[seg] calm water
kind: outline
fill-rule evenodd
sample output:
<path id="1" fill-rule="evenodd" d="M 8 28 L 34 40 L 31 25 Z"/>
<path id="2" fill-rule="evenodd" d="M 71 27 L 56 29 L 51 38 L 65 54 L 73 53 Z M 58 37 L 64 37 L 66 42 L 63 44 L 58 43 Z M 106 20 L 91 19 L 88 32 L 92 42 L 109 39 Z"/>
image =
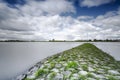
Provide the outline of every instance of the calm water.
<path id="1" fill-rule="evenodd" d="M 108 53 L 112 56 L 117 60 L 120 60 L 120 42 L 104 42 L 100 43 L 102 42 L 96 42 L 98 43 L 94 43 L 97 47 L 103 50 L 103 51 Z"/>
<path id="2" fill-rule="evenodd" d="M 42 59 L 43 59 L 48 56 L 52 55 L 56 53 L 58 53 L 71 48 L 79 45 L 83 43 L 81 42 L 0 42 L 0 80 L 10 80 L 16 76 L 22 73 L 32 66 L 34 64 Z M 109 43 L 101 42 L 103 43 L 98 42 L 93 44 L 95 44 L 95 45 L 106 52 L 108 52 L 114 57 L 116 58 L 114 59 L 120 60 L 120 43 Z"/>

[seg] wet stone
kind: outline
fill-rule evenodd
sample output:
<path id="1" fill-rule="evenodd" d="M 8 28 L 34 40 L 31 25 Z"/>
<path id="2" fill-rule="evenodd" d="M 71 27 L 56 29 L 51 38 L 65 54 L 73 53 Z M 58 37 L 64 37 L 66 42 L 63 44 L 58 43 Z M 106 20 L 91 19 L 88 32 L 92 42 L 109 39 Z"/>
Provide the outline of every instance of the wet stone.
<path id="1" fill-rule="evenodd" d="M 55 77 L 55 80 L 63 80 L 63 74 L 58 73 Z"/>
<path id="2" fill-rule="evenodd" d="M 57 68 L 61 68 L 62 66 L 62 64 L 56 64 L 55 67 Z"/>
<path id="3" fill-rule="evenodd" d="M 83 75 L 87 75 L 88 72 L 86 71 L 79 71 L 79 74 Z"/>
<path id="4" fill-rule="evenodd" d="M 69 71 L 65 71 L 62 73 L 66 76 L 71 76 L 69 75 L 73 72 Z"/>
<path id="5" fill-rule="evenodd" d="M 114 70 L 108 70 L 108 73 L 113 74 L 120 74 L 118 71 Z"/>

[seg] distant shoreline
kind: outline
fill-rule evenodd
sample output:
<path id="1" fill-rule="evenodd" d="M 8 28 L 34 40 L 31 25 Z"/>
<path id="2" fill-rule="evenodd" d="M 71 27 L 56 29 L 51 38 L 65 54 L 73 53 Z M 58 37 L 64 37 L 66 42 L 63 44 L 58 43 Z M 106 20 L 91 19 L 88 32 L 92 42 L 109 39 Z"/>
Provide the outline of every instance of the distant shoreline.
<path id="1" fill-rule="evenodd" d="M 98 40 L 94 39 L 96 40 L 76 40 L 72 41 L 71 39 L 71 41 L 63 40 L 55 40 L 43 41 L 37 41 L 31 40 L 32 41 L 27 40 L 29 41 L 25 40 L 1 40 L 0 42 L 120 42 L 119 38 L 118 40 L 107 40 L 109 39 L 105 40 Z"/>
<path id="2" fill-rule="evenodd" d="M 120 42 L 120 41 L 53 41 L 56 42 Z M 51 41 L 0 41 L 1 42 L 53 42 Z"/>

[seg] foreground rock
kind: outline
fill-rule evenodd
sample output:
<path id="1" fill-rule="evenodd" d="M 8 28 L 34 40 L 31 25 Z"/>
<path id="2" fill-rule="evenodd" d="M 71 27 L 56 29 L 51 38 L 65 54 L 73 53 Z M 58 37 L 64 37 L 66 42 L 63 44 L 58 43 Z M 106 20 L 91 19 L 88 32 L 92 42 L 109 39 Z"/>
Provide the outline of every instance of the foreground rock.
<path id="1" fill-rule="evenodd" d="M 115 60 L 114 58 L 102 51 L 95 46 L 91 44 L 87 43 L 86 43 L 82 45 L 71 49 L 63 52 L 64 53 L 57 54 L 45 59 L 42 61 L 38 63 L 30 69 L 29 69 L 27 73 L 22 75 L 17 78 L 19 80 L 120 80 L 120 62 Z"/>

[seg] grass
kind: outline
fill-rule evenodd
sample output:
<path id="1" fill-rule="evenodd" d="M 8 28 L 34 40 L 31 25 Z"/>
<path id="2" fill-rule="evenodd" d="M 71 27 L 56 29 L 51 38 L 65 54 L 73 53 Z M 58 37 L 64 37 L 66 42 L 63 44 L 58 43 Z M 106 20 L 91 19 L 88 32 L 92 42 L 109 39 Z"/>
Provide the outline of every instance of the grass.
<path id="1" fill-rule="evenodd" d="M 115 76 L 110 75 L 106 78 L 109 80 L 119 80 L 114 77 Z"/>
<path id="2" fill-rule="evenodd" d="M 47 71 L 43 69 L 39 69 L 35 74 L 36 78 L 43 76 L 45 74 L 47 74 Z"/>
<path id="3" fill-rule="evenodd" d="M 25 80 L 36 80 L 34 79 L 24 78 L 26 79 L 22 79 Z"/>
<path id="4" fill-rule="evenodd" d="M 52 79 L 58 74 L 56 72 L 52 72 L 50 75 L 50 80 L 54 80 Z"/>
<path id="5" fill-rule="evenodd" d="M 55 67 L 55 63 L 52 63 L 51 61 L 50 65 L 50 69 L 53 69 Z"/>
<path id="6" fill-rule="evenodd" d="M 88 71 L 88 65 L 84 64 L 83 66 L 82 64 L 82 68 L 84 71 Z"/>
<path id="7" fill-rule="evenodd" d="M 87 77 L 91 77 L 89 78 L 95 77 L 89 72 L 87 75 Z"/>
<path id="8" fill-rule="evenodd" d="M 79 78 L 81 80 L 87 80 L 87 77 L 83 75 L 80 75 Z"/>
<path id="9" fill-rule="evenodd" d="M 72 61 L 73 62 L 68 62 L 66 67 L 69 68 L 77 68 L 78 66 L 78 64 L 76 62 Z"/>

